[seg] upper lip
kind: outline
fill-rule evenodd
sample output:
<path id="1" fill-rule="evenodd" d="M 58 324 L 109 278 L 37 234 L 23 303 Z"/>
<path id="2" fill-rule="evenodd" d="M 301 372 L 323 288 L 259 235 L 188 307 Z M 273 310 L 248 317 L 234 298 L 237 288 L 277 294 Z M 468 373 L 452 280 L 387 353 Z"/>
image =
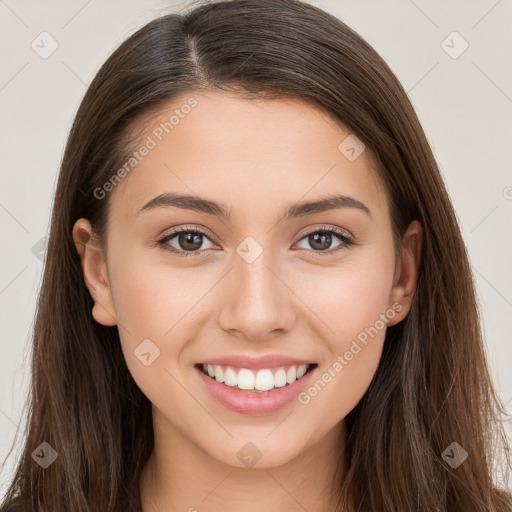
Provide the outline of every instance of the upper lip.
<path id="1" fill-rule="evenodd" d="M 240 355 L 242 354 L 207 359 L 198 364 L 204 364 L 224 366 L 231 366 L 256 370 L 270 368 L 278 366 L 306 365 L 313 364 L 312 362 L 307 360 L 294 358 L 286 355 L 274 354 L 259 356 Z"/>

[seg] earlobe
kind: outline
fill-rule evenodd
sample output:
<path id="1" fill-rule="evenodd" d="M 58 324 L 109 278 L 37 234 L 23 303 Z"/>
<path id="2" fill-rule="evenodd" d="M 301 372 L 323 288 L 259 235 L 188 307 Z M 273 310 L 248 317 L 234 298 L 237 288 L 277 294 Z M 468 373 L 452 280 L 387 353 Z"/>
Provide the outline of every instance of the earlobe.
<path id="1" fill-rule="evenodd" d="M 90 222 L 86 219 L 79 219 L 74 225 L 72 233 L 74 242 L 81 261 L 81 265 L 85 283 L 95 303 L 92 312 L 94 319 L 99 323 L 106 326 L 113 326 L 117 323 L 104 254 L 103 250 L 99 242 L 95 239 Z"/>
<path id="2" fill-rule="evenodd" d="M 388 326 L 394 325 L 398 323 L 406 317 L 411 307 L 412 301 L 416 291 L 419 269 L 421 261 L 422 225 L 415 219 L 409 226 L 404 234 L 399 257 L 397 263 L 394 282 L 390 295 L 389 308 L 394 304 L 399 303 L 402 307 L 399 314 L 388 322 Z"/>

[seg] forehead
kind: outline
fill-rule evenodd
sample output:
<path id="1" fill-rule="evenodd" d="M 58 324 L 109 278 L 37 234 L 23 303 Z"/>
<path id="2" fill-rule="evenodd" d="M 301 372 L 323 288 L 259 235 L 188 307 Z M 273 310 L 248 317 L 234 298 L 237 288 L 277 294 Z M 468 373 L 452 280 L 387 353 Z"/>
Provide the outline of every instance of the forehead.
<path id="1" fill-rule="evenodd" d="M 312 103 L 292 98 L 276 99 L 248 98 L 232 93 L 210 91 L 184 93 L 139 119 L 133 127 L 132 135 L 137 141 L 132 148 L 139 153 L 136 164 L 116 188 L 111 199 L 115 210 L 123 210 L 123 215 L 130 215 L 146 198 L 168 191 L 179 192 L 217 198 L 237 211 L 237 205 L 259 209 L 263 205 L 275 208 L 277 204 L 337 192 L 361 197 L 379 207 L 387 207 L 384 191 L 367 150 L 355 159 L 349 159 L 344 151 L 347 141 L 354 137 L 350 130 L 326 112 Z"/>

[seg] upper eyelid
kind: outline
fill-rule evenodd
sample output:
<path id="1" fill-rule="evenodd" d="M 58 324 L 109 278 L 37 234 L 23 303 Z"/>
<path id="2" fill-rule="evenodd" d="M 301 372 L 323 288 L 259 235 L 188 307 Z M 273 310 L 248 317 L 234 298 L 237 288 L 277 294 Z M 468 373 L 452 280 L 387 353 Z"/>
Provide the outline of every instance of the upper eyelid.
<path id="1" fill-rule="evenodd" d="M 315 226 L 311 228 L 305 228 L 305 231 L 301 233 L 297 241 L 301 240 L 305 236 L 320 231 L 328 231 L 333 232 L 338 235 L 343 236 L 352 241 L 354 241 L 354 236 L 349 232 L 345 229 L 336 226 L 328 225 L 321 225 L 319 226 Z"/>
<path id="2" fill-rule="evenodd" d="M 159 240 L 169 239 L 183 232 L 195 232 L 203 235 L 208 237 L 212 242 L 217 244 L 215 237 L 209 234 L 210 232 L 206 228 L 200 227 L 185 226 L 183 227 L 179 227 L 175 229 L 171 229 L 167 234 L 161 236 Z"/>

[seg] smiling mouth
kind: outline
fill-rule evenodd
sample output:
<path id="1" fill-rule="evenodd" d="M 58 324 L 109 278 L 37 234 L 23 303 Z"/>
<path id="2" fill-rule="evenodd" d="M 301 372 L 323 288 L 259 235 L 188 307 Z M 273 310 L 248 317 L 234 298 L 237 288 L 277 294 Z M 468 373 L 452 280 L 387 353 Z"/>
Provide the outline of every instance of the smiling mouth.
<path id="1" fill-rule="evenodd" d="M 319 365 L 315 363 L 304 365 L 296 365 L 282 366 L 265 369 L 255 370 L 244 368 L 238 368 L 233 366 L 213 365 L 201 363 L 195 365 L 198 369 L 215 381 L 221 383 L 234 389 L 256 393 L 264 393 L 288 386 L 299 380 L 305 375 L 315 369 Z"/>

